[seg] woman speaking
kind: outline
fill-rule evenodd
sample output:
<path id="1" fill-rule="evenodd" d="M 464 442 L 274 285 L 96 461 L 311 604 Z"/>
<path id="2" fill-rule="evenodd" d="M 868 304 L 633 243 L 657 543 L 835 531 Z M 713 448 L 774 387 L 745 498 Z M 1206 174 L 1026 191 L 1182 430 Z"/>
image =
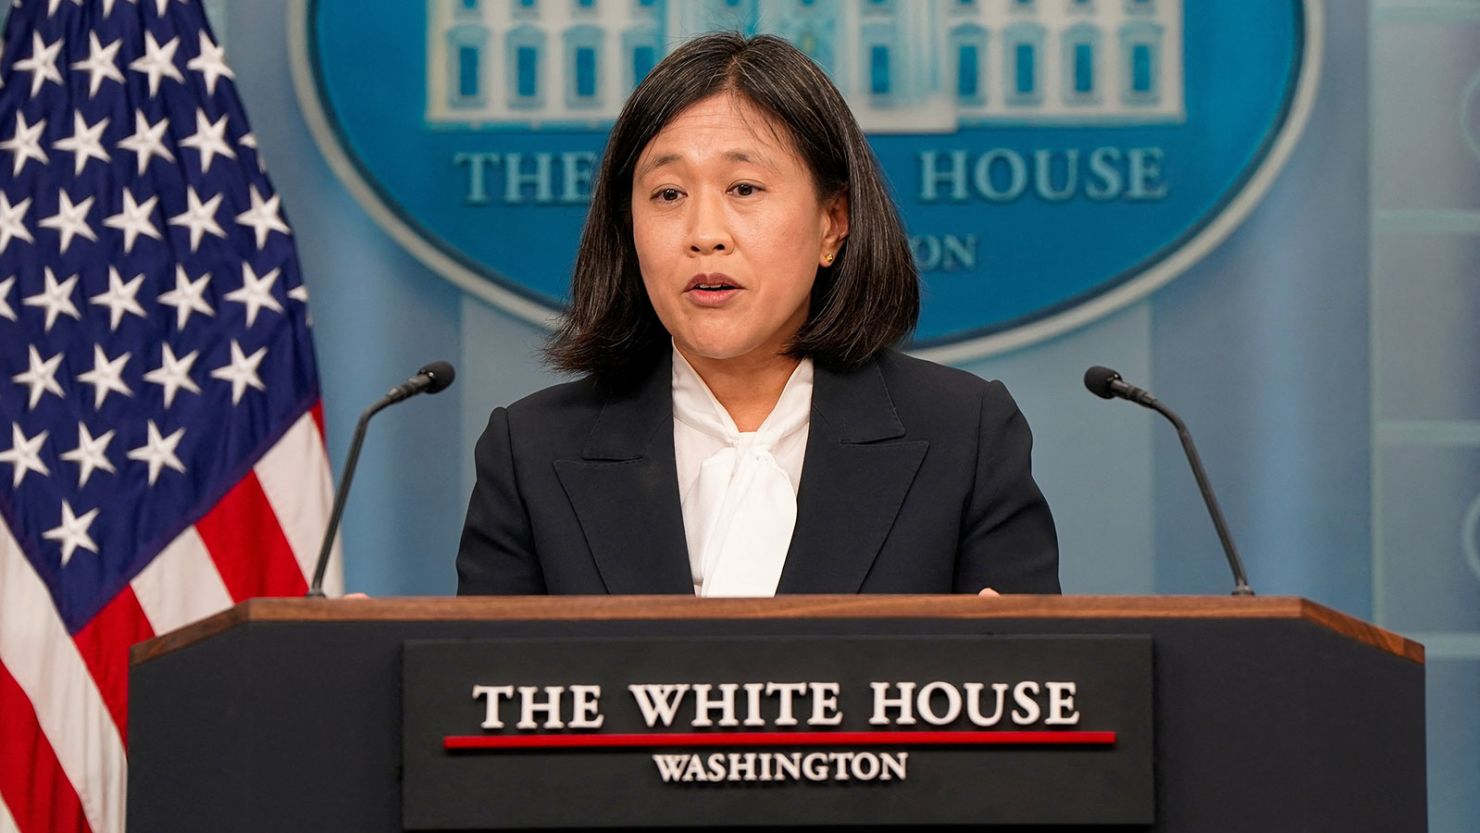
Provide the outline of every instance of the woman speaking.
<path id="1" fill-rule="evenodd" d="M 903 229 L 867 142 L 839 92 L 812 60 L 779 38 L 714 34 L 689 41 L 660 62 L 634 92 L 610 132 L 575 264 L 569 313 L 547 350 L 554 366 L 583 376 L 494 411 L 475 451 L 477 476 L 457 559 L 460 594 L 685 594 L 768 597 L 778 593 L 1059 593 L 1056 535 L 1050 512 L 1031 475 L 1029 427 L 1002 384 L 905 356 L 891 348 L 914 328 L 919 308 L 918 277 Z"/>

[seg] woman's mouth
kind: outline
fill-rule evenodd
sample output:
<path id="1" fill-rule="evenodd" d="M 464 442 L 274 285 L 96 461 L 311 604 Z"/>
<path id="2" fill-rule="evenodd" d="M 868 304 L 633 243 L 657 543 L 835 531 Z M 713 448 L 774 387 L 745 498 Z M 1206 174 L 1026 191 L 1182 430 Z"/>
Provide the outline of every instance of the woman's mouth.
<path id="1" fill-rule="evenodd" d="M 704 307 L 721 306 L 744 289 L 739 283 L 725 275 L 717 273 L 695 275 L 688 283 L 683 293 L 691 302 Z"/>
<path id="2" fill-rule="evenodd" d="M 690 278 L 685 288 L 686 292 L 695 290 L 710 291 L 719 291 L 743 288 L 737 281 L 722 273 L 699 273 Z"/>

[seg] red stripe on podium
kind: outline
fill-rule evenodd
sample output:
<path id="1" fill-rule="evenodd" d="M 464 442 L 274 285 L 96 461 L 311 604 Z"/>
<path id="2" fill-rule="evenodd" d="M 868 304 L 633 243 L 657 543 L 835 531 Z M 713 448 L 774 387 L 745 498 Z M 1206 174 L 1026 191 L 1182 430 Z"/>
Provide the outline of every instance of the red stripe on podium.
<path id="1" fill-rule="evenodd" d="M 745 747 L 815 746 L 975 746 L 998 745 L 1061 746 L 1114 746 L 1118 733 L 1111 731 L 1044 731 L 944 732 L 919 731 L 915 732 L 801 732 L 779 733 L 685 733 L 585 735 L 508 735 L 448 736 L 444 738 L 444 750 L 580 749 L 740 746 Z"/>

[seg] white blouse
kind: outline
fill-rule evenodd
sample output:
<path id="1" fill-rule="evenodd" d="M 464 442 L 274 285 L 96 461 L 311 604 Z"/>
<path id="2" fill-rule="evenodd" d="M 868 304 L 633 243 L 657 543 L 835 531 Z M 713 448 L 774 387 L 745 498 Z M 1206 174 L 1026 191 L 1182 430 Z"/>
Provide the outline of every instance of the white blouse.
<path id="1" fill-rule="evenodd" d="M 813 383 L 813 362 L 803 359 L 787 382 L 774 409 L 755 432 L 739 432 L 734 421 L 686 359 L 674 349 L 672 383 L 676 468 L 692 575 L 697 596 L 774 596 L 796 522 L 796 500 L 809 428 Z"/>

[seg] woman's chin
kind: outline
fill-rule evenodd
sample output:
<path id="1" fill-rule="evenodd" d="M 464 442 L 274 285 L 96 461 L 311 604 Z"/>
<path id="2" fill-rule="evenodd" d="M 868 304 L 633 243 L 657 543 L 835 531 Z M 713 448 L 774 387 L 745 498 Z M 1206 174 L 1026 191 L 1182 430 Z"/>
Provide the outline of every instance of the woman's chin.
<path id="1" fill-rule="evenodd" d="M 680 350 L 690 362 L 725 362 L 750 358 L 759 355 L 763 352 L 773 355 L 778 351 L 767 351 L 763 342 L 742 339 L 718 337 L 676 341 Z"/>

